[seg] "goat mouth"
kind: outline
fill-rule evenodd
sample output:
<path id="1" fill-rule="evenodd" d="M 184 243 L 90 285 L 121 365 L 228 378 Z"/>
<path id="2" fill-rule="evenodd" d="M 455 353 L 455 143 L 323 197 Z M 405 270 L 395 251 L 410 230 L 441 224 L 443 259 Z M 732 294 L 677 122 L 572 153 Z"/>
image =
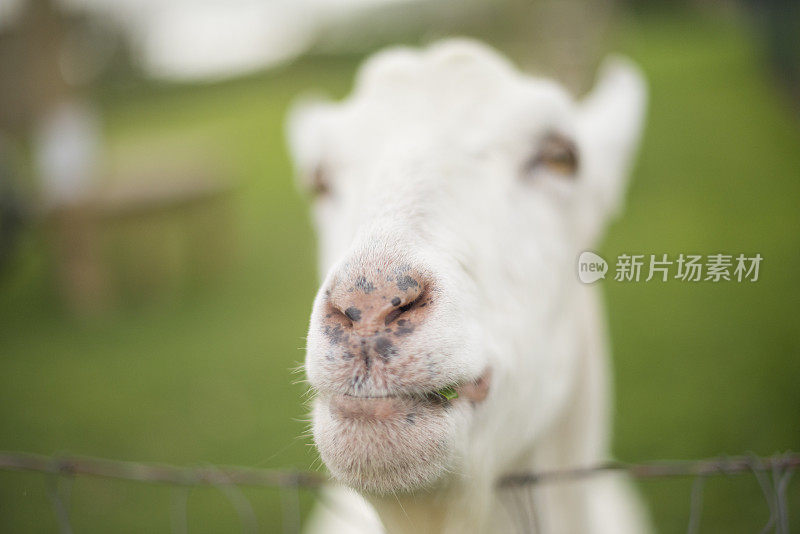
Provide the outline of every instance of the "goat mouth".
<path id="1" fill-rule="evenodd" d="M 342 419 L 366 421 L 387 421 L 400 417 L 407 418 L 417 410 L 426 410 L 447 409 L 455 404 L 465 402 L 475 405 L 483 401 L 489 393 L 491 372 L 487 370 L 476 379 L 446 386 L 435 390 L 383 395 L 360 395 L 349 393 L 331 395 L 327 400 L 332 414 Z"/>

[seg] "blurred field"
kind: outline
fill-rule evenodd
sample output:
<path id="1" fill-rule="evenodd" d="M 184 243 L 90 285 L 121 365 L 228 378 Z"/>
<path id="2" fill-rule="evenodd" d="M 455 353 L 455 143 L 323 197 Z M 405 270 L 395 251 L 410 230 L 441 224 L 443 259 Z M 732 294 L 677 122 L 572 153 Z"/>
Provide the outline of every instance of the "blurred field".
<path id="1" fill-rule="evenodd" d="M 157 304 L 127 308 L 96 321 L 66 319 L 42 281 L 46 268 L 42 233 L 34 231 L 25 241 L 22 255 L 0 284 L 0 449 L 71 453 L 183 464 L 233 464 L 262 467 L 310 467 L 315 457 L 304 437 L 303 387 L 289 370 L 301 362 L 306 323 L 316 286 L 314 247 L 304 201 L 294 188 L 282 138 L 282 121 L 287 103 L 300 91 L 320 87 L 339 97 L 348 90 L 358 58 L 313 58 L 249 80 L 199 87 L 144 87 L 130 93 L 111 92 L 102 99 L 114 159 L 149 153 L 182 138 L 202 143 L 233 171 L 240 255 L 237 269 L 216 285 L 191 284 Z M 621 20 L 611 48 L 628 53 L 644 67 L 651 84 L 651 112 L 626 215 L 614 225 L 601 251 L 608 260 L 622 253 L 760 253 L 764 259 L 759 283 L 605 283 L 616 369 L 616 454 L 626 460 L 685 458 L 752 452 L 764 455 L 800 446 L 800 332 L 797 326 L 800 301 L 800 127 L 768 80 L 744 25 L 726 17 L 696 14 L 670 18 L 641 16 Z M 169 530 L 172 489 L 80 477 L 72 489 L 72 521 L 75 532 L 159 532 Z M 757 532 L 769 516 L 753 476 L 708 481 L 701 532 Z M 53 532 L 57 528 L 42 475 L 0 473 L 0 529 L 4 532 Z M 661 533 L 685 531 L 691 481 L 651 481 L 642 485 Z M 221 491 L 197 488 L 189 499 L 189 532 L 230 532 L 239 528 L 236 513 Z M 278 491 L 247 491 L 265 532 L 280 532 L 280 500 Z M 792 499 L 794 531 L 800 532 L 800 482 L 796 481 Z"/>

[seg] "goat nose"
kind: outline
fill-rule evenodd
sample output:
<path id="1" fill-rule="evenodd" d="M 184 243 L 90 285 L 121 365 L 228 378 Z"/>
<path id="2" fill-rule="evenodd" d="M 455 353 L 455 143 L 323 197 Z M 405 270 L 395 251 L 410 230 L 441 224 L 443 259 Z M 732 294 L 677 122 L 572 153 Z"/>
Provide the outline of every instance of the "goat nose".
<path id="1" fill-rule="evenodd" d="M 370 273 L 359 273 L 342 277 L 329 289 L 328 298 L 329 313 L 325 315 L 330 318 L 336 315 L 345 317 L 347 325 L 358 335 L 365 336 L 376 334 L 414 308 L 427 306 L 427 302 L 421 302 L 430 288 L 425 276 L 418 270 L 408 267 L 392 269 L 376 269 Z"/>

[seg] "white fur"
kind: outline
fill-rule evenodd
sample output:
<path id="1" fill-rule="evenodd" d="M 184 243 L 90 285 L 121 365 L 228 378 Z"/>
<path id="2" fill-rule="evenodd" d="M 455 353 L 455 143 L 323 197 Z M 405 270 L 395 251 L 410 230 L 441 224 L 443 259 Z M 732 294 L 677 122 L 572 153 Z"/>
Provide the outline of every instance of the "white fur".
<path id="1" fill-rule="evenodd" d="M 333 191 L 314 205 L 320 243 L 320 270 L 325 275 L 311 320 L 305 369 L 313 387 L 322 392 L 340 389 L 323 365 L 325 346 L 318 327 L 324 288 L 356 269 L 369 269 L 382 262 L 406 262 L 436 276 L 441 305 L 415 342 L 430 354 L 434 387 L 477 376 L 488 367 L 493 371 L 489 398 L 473 408 L 467 402 L 450 411 L 439 429 L 448 448 L 436 461 L 417 466 L 424 483 L 391 496 L 366 495 L 370 505 L 352 491 L 334 487 L 326 490 L 334 507 L 318 506 L 308 530 L 313 533 L 380 532 L 380 522 L 388 532 L 512 532 L 514 520 L 500 502 L 508 497 L 494 488 L 502 474 L 591 465 L 608 457 L 609 393 L 604 327 L 594 288 L 581 285 L 574 274 L 577 254 L 595 245 L 606 223 L 622 204 L 626 174 L 639 137 L 646 97 L 643 78 L 633 64 L 617 58 L 604 65 L 595 91 L 578 103 L 555 83 L 524 76 L 491 50 L 478 43 L 458 40 L 439 43 L 425 50 L 394 49 L 375 55 L 361 69 L 353 95 L 341 103 L 305 102 L 292 110 L 287 134 L 300 176 L 325 168 Z M 636 498 L 620 477 L 605 476 L 591 481 L 536 487 L 532 499 L 541 533 L 637 533 L 649 530 Z M 575 141 L 581 159 L 577 177 L 565 178 L 541 169 L 525 175 L 524 166 L 546 133 L 555 131 Z M 316 401 L 315 432 L 324 432 L 330 423 Z"/>

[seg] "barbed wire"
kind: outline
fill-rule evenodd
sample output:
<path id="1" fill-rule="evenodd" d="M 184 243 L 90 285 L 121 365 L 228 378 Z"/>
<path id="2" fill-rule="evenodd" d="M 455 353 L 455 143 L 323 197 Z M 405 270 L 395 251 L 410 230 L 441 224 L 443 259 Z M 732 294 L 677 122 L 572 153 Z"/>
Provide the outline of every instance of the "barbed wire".
<path id="1" fill-rule="evenodd" d="M 186 512 L 189 489 L 196 486 L 209 486 L 219 489 L 229 500 L 238 514 L 243 532 L 258 532 L 258 523 L 254 511 L 239 487 L 281 488 L 283 531 L 287 533 L 299 532 L 300 518 L 298 490 L 302 489 L 315 490 L 332 481 L 323 473 L 295 470 L 260 469 L 235 466 L 205 466 L 187 467 L 164 464 L 113 460 L 86 456 L 63 455 L 51 456 L 22 452 L 0 451 L 0 470 L 36 472 L 47 475 L 47 491 L 62 534 L 71 534 L 69 497 L 72 478 L 78 475 L 176 486 L 170 523 L 174 532 L 186 532 Z M 691 495 L 688 534 L 696 533 L 699 527 L 702 505 L 704 482 L 708 477 L 722 475 L 753 474 L 757 479 L 770 513 L 767 523 L 761 532 L 773 531 L 777 534 L 789 534 L 788 507 L 786 497 L 791 476 L 800 465 L 800 454 L 789 452 L 769 457 L 759 457 L 754 455 L 688 460 L 631 463 L 611 461 L 589 466 L 537 472 L 514 473 L 503 477 L 497 482 L 500 490 L 522 489 L 527 495 L 514 501 L 523 523 L 520 530 L 528 533 L 537 531 L 537 516 L 530 489 L 537 485 L 574 482 L 609 473 L 624 473 L 636 479 L 652 479 L 676 477 L 695 477 Z"/>
<path id="2" fill-rule="evenodd" d="M 317 487 L 326 482 L 328 478 L 320 473 L 295 470 L 275 470 L 228 466 L 213 466 L 183 467 L 165 464 L 113 460 L 95 457 L 67 455 L 49 456 L 31 453 L 0 451 L 0 469 L 18 471 L 30 471 L 62 475 L 82 475 L 150 483 L 160 483 L 176 485 L 198 485 L 221 486 L 230 485 L 264 487 Z"/>
<path id="3" fill-rule="evenodd" d="M 774 469 L 794 469 L 800 466 L 800 454 L 789 453 L 763 458 L 752 456 L 721 457 L 697 460 L 658 461 L 643 463 L 629 463 L 614 461 L 606 462 L 592 466 L 532 473 L 513 474 L 500 478 L 499 485 L 503 487 L 573 480 L 584 478 L 611 471 L 623 471 L 636 478 L 641 479 L 690 476 L 730 475 L 734 474 L 751 473 L 755 471 L 770 471 Z"/>

